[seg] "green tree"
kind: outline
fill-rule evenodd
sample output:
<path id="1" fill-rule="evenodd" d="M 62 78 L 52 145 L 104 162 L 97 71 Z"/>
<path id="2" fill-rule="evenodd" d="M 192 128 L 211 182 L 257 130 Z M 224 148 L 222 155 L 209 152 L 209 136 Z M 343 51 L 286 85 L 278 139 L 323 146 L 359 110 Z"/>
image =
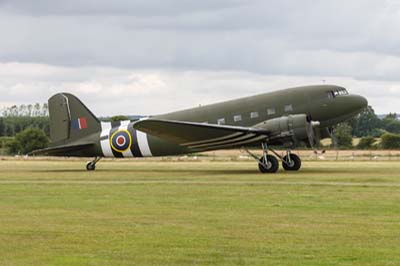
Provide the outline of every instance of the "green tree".
<path id="1" fill-rule="evenodd" d="M 374 137 L 370 136 L 366 137 L 361 138 L 361 139 L 357 146 L 358 149 L 369 149 L 373 148 L 373 146 L 376 141 Z"/>
<path id="2" fill-rule="evenodd" d="M 379 119 L 375 113 L 374 109 L 370 106 L 369 106 L 363 110 L 358 116 L 349 121 L 349 123 L 351 126 L 353 130 L 352 131 L 353 136 L 358 137 L 363 137 L 370 136 L 379 137 L 381 134 L 382 121 Z"/>
<path id="3" fill-rule="evenodd" d="M 392 119 L 393 120 L 397 119 L 397 114 L 395 113 L 391 113 L 391 112 L 384 118 L 387 119 Z"/>
<path id="4" fill-rule="evenodd" d="M 383 149 L 400 149 L 400 134 L 386 133 L 381 137 L 381 145 Z"/>
<path id="5" fill-rule="evenodd" d="M 392 133 L 400 133 L 400 121 L 394 120 L 384 120 L 384 129 L 389 132 Z"/>
<path id="6" fill-rule="evenodd" d="M 352 146 L 352 130 L 351 126 L 347 123 L 342 123 L 338 125 L 337 125 L 334 130 L 337 143 L 337 146 L 341 148 L 351 148 Z"/>
<path id="7" fill-rule="evenodd" d="M 46 135 L 49 135 L 49 118 L 47 117 L 33 117 L 21 116 L 15 117 L 7 116 L 9 117 L 4 117 L 0 118 L 0 124 L 2 124 L 2 131 L 0 131 L 0 136 L 13 136 L 18 133 L 27 128 L 32 127 L 41 129 L 45 131 Z"/>
<path id="8" fill-rule="evenodd" d="M 10 152 L 13 154 L 26 154 L 33 151 L 33 150 L 46 148 L 49 142 L 47 137 L 43 130 L 36 128 L 27 128 L 16 135 L 13 141 L 8 144 Z"/>
<path id="9" fill-rule="evenodd" d="M 4 122 L 2 117 L 0 117 L 0 137 L 3 136 L 4 136 L 5 127 Z"/>
<path id="10" fill-rule="evenodd" d="M 383 128 L 387 131 L 391 133 L 400 133 L 400 121 L 398 120 L 397 119 L 397 114 L 395 113 L 390 113 L 382 120 L 383 126 Z"/>

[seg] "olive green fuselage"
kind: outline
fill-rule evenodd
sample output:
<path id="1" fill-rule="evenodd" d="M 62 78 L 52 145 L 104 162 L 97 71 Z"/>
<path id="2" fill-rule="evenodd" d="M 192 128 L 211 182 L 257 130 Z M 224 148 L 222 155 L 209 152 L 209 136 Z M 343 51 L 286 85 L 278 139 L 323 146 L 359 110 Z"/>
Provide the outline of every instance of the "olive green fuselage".
<path id="1" fill-rule="evenodd" d="M 346 94 L 338 95 L 333 95 L 332 92 L 343 89 L 341 87 L 330 85 L 321 85 L 319 86 L 312 86 L 300 87 L 277 91 L 228 101 L 194 108 L 152 117 L 158 119 L 198 122 L 203 123 L 218 124 L 222 122 L 227 125 L 251 127 L 267 120 L 295 114 L 307 114 L 311 120 L 320 122 L 320 129 L 330 127 L 355 116 L 367 105 L 367 101 L 362 96 Z M 173 150 L 171 146 L 159 139 L 149 136 L 149 142 L 155 154 L 159 155 L 168 154 Z M 180 147 L 174 151 L 179 153 L 184 152 L 191 152 L 186 150 L 182 151 Z"/>

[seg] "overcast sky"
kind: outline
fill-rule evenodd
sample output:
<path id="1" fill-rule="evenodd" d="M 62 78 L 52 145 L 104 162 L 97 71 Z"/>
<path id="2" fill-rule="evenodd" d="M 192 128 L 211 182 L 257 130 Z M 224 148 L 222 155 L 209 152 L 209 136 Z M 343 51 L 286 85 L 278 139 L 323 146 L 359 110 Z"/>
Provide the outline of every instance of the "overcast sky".
<path id="1" fill-rule="evenodd" d="M 133 114 L 155 114 L 294 86 L 327 83 L 345 86 L 349 91 L 366 96 L 377 113 L 400 112 L 399 102 L 400 94 L 400 1 L 378 0 L 337 0 L 333 1 L 289 0 L 158 0 L 67 0 L 0 0 L 0 106 L 26 103 L 45 102 L 52 94 L 63 91 L 74 93 L 98 115 Z"/>

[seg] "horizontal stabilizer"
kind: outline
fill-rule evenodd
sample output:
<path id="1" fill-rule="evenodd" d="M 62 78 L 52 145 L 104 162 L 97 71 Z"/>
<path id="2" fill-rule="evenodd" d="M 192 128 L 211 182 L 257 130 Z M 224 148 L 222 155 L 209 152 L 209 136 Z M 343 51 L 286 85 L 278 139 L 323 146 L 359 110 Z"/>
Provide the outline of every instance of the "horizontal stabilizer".
<path id="1" fill-rule="evenodd" d="M 90 148 L 95 144 L 93 143 L 85 143 L 85 144 L 65 145 L 53 147 L 51 147 L 39 150 L 35 150 L 28 155 L 57 155 L 64 154 L 66 155 L 72 152 L 73 153 L 78 152 L 84 149 Z"/>
<path id="2" fill-rule="evenodd" d="M 174 142 L 192 149 L 196 149 L 200 150 L 214 148 L 234 146 L 250 143 L 267 138 L 268 132 L 262 129 L 224 125 L 178 121 L 170 120 L 144 119 L 135 123 L 133 126 L 136 130 L 142 131 L 154 136 Z"/>

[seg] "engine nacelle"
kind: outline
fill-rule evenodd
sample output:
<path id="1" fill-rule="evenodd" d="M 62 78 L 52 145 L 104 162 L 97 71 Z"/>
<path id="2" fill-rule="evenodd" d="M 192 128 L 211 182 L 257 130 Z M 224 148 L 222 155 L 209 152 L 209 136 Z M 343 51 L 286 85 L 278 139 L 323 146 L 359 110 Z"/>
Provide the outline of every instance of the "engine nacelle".
<path id="1" fill-rule="evenodd" d="M 310 121 L 309 120 L 306 114 L 298 114 L 294 115 L 285 116 L 268 120 L 256 125 L 255 127 L 260 128 L 269 132 L 269 136 L 268 139 L 272 142 L 277 142 L 285 144 L 291 146 L 296 144 L 300 141 L 306 140 L 311 141 L 314 137 L 313 127 L 320 123 L 316 122 Z"/>

